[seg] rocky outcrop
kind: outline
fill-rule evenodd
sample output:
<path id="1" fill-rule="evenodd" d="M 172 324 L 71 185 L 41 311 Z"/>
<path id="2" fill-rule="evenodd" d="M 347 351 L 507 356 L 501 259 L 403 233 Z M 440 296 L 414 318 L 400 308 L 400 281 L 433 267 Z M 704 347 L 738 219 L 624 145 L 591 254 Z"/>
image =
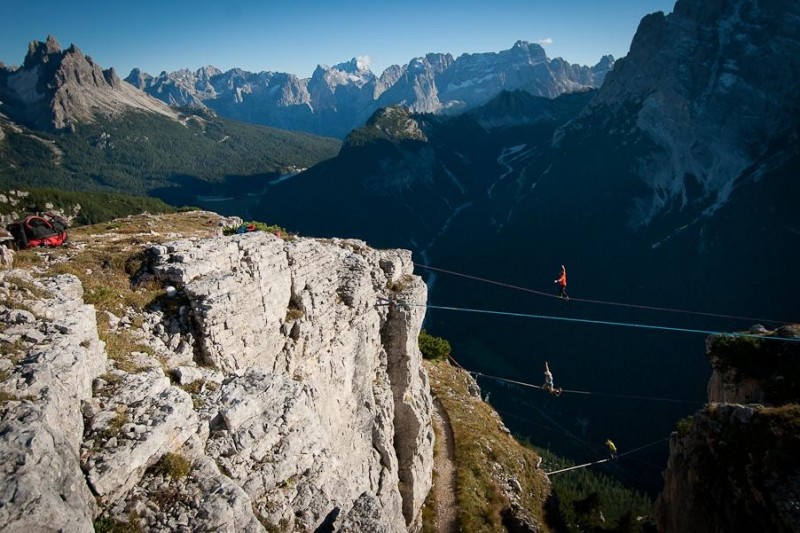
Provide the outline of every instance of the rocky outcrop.
<path id="1" fill-rule="evenodd" d="M 24 271 L 13 270 L 1 272 L 0 293 L 4 300 L 0 308 L 0 318 L 3 355 L 0 360 L 0 459 L 2 482 L 0 492 L 0 529 L 7 531 L 41 530 L 47 524 L 70 531 L 92 531 L 92 518 L 97 509 L 94 498 L 81 469 L 79 451 L 83 433 L 82 403 L 92 397 L 92 380 L 105 370 L 106 356 L 97 333 L 94 308 L 82 302 L 82 284 L 73 276 L 59 276 L 42 282 L 33 280 Z M 23 302 L 20 309 L 9 308 L 6 303 L 16 296 Z M 46 295 L 44 299 L 37 298 L 34 293 Z"/>
<path id="2" fill-rule="evenodd" d="M 669 532 L 727 533 L 733 531 L 755 531 L 792 532 L 800 529 L 800 510 L 797 503 L 800 496 L 800 436 L 796 429 L 800 420 L 800 409 L 796 404 L 780 408 L 723 404 L 712 404 L 696 414 L 684 432 L 675 433 L 670 440 L 670 453 L 663 490 L 657 503 L 656 516 L 660 531 Z"/>
<path id="3" fill-rule="evenodd" d="M 664 477 L 664 488 L 657 502 L 656 515 L 660 532 L 694 532 L 763 531 L 787 532 L 800 530 L 800 436 L 800 412 L 797 395 L 800 372 L 800 345 L 793 340 L 800 339 L 800 326 L 793 325 L 771 332 L 756 327 L 748 337 L 716 336 L 708 340 L 708 356 L 715 370 L 709 384 L 709 399 L 713 402 L 690 418 L 679 423 L 670 440 L 670 455 Z"/>
<path id="4" fill-rule="evenodd" d="M 144 311 L 99 317 L 106 335 L 133 340 L 136 347 L 108 359 L 98 336 L 93 307 L 82 303 L 80 282 L 72 276 L 15 282 L 18 270 L 5 272 L 2 341 L 19 352 L 0 359 L 2 401 L 0 527 L 11 532 L 51 523 L 75 532 L 125 523 L 146 530 L 195 531 L 405 531 L 419 528 L 421 506 L 431 486 L 433 436 L 428 382 L 416 341 L 424 314 L 426 288 L 414 271 L 409 251 L 372 249 L 357 240 L 283 239 L 259 232 L 201 240 L 185 240 L 152 247 L 138 283 L 156 278 L 169 285 L 162 298 Z M 408 305 L 377 305 L 380 296 L 401 298 Z M 36 304 L 21 302 L 23 293 Z"/>
<path id="5" fill-rule="evenodd" d="M 714 403 L 758 403 L 766 405 L 777 406 L 800 401 L 800 352 L 794 342 L 783 342 L 767 339 L 762 340 L 759 336 L 786 338 L 800 338 L 800 325 L 788 325 L 773 331 L 768 331 L 762 326 L 754 326 L 751 330 L 752 337 L 713 336 L 708 338 L 706 345 L 707 354 L 713 370 L 708 386 L 708 401 Z"/>

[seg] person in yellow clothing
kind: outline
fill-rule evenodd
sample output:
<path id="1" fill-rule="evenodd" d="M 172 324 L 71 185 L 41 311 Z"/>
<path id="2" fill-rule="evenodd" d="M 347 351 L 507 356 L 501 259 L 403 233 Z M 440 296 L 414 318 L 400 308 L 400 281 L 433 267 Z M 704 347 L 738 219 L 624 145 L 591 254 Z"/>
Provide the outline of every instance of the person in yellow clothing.
<path id="1" fill-rule="evenodd" d="M 616 459 L 617 457 L 617 449 L 614 443 L 611 439 L 606 439 L 605 444 L 609 451 L 611 460 L 612 459 Z"/>

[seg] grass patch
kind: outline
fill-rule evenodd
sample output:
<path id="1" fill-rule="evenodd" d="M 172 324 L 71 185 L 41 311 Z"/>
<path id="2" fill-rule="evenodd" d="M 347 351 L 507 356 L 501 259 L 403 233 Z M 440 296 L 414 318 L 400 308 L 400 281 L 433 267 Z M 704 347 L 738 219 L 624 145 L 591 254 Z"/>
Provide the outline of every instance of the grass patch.
<path id="1" fill-rule="evenodd" d="M 8 342 L 4 340 L 0 340 L 0 348 L 5 357 L 15 364 L 17 364 L 24 359 L 28 351 L 28 346 L 22 337 L 16 337 L 13 342 Z"/>
<path id="2" fill-rule="evenodd" d="M 199 394 L 203 389 L 205 382 L 203 379 L 198 379 L 188 384 L 182 385 L 181 388 L 190 394 Z"/>
<path id="3" fill-rule="evenodd" d="M 160 509 L 165 510 L 177 503 L 185 502 L 186 494 L 182 491 L 183 481 L 190 473 L 192 468 L 191 462 L 183 456 L 176 453 L 168 452 L 153 466 L 152 471 L 153 474 L 164 476 L 169 480 L 167 485 L 162 487 L 156 492 L 151 497 L 153 501 Z"/>
<path id="4" fill-rule="evenodd" d="M 386 286 L 387 291 L 394 294 L 402 293 L 410 287 L 412 283 L 412 277 L 408 275 L 404 275 L 396 281 L 388 280 Z"/>
<path id="5" fill-rule="evenodd" d="M 164 295 L 163 287 L 156 280 L 133 287 L 130 280 L 146 259 L 145 250 L 148 246 L 173 240 L 176 236 L 159 233 L 164 228 L 179 228 L 182 238 L 218 236 L 220 219 L 217 215 L 201 212 L 189 212 L 160 215 L 156 217 L 149 215 L 134 216 L 107 223 L 70 229 L 70 240 L 75 246 L 60 247 L 51 250 L 54 261 L 42 275 L 72 274 L 79 278 L 83 285 L 86 301 L 95 305 L 99 311 L 109 311 L 118 313 L 120 309 L 131 308 L 135 311 L 142 311 L 152 302 Z"/>
<path id="6" fill-rule="evenodd" d="M 546 529 L 544 522 L 544 506 L 551 489 L 544 473 L 536 468 L 539 457 L 535 452 L 523 446 L 506 432 L 496 412 L 479 398 L 470 395 L 468 389 L 470 376 L 443 361 L 425 361 L 424 364 L 431 378 L 430 382 L 432 392 L 442 403 L 449 416 L 454 435 L 457 486 L 457 522 L 461 531 L 480 532 L 506 531 L 502 514 L 511 507 L 508 490 L 504 485 L 508 479 L 517 479 L 521 488 L 518 496 L 522 511 L 528 519 Z"/>
<path id="7" fill-rule="evenodd" d="M 36 285 L 35 283 L 30 280 L 25 279 L 15 275 L 8 275 L 5 279 L 8 283 L 13 284 L 15 291 L 22 291 L 29 294 L 34 297 L 41 300 L 48 299 L 52 296 L 49 291 Z"/>
<path id="8" fill-rule="evenodd" d="M 176 453 L 168 452 L 159 460 L 154 467 L 154 473 L 170 478 L 173 481 L 178 481 L 183 479 L 188 476 L 191 471 L 191 462 L 183 456 Z"/>
<path id="9" fill-rule="evenodd" d="M 138 519 L 133 513 L 130 513 L 127 522 L 119 521 L 110 517 L 104 516 L 95 519 L 93 524 L 95 533 L 142 533 L 143 531 Z"/>
<path id="10" fill-rule="evenodd" d="M 18 395 L 8 393 L 3 391 L 0 391 L 0 406 L 10 401 L 17 401 L 21 399 L 17 396 Z"/>
<path id="11" fill-rule="evenodd" d="M 4 306 L 11 309 L 21 310 L 26 311 L 36 316 L 36 314 L 32 307 L 12 297 L 0 297 L 0 306 Z"/>
<path id="12" fill-rule="evenodd" d="M 682 438 L 689 434 L 691 430 L 693 422 L 693 416 L 689 416 L 679 420 L 676 424 L 676 429 L 678 436 Z"/>
<path id="13" fill-rule="evenodd" d="M 142 352 L 150 355 L 154 355 L 152 348 L 135 340 L 130 332 L 125 330 L 118 330 L 112 331 L 107 324 L 101 321 L 98 325 L 98 336 L 106 344 L 106 351 L 108 358 L 114 361 L 118 369 L 127 373 L 139 373 L 145 369 L 138 365 L 133 359 L 131 354 L 134 352 Z"/>
<path id="14" fill-rule="evenodd" d="M 125 425 L 131 422 L 127 409 L 127 405 L 120 405 L 115 406 L 115 415 L 109 422 L 106 427 L 96 433 L 94 437 L 95 443 L 94 448 L 96 449 L 100 447 L 100 441 L 107 441 L 120 435 Z"/>
<path id="15" fill-rule="evenodd" d="M 304 316 L 304 312 L 300 309 L 296 308 L 288 308 L 285 319 L 286 322 L 289 322 L 298 320 Z"/>
<path id="16" fill-rule="evenodd" d="M 42 258 L 38 250 L 31 249 L 24 250 L 20 250 L 16 251 L 13 260 L 13 266 L 16 268 L 23 268 L 38 265 L 42 263 Z"/>

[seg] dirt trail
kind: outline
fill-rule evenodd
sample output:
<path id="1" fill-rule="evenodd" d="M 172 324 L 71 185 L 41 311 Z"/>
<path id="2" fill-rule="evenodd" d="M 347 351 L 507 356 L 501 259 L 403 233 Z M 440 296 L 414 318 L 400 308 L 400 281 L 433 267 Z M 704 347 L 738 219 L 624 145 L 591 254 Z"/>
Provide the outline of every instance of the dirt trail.
<path id="1" fill-rule="evenodd" d="M 437 460 L 435 464 L 437 475 L 434 487 L 436 502 L 437 530 L 441 533 L 457 533 L 456 512 L 456 486 L 454 438 L 448 415 L 442 404 L 438 399 L 434 399 L 435 409 L 433 419 L 434 425 L 438 428 L 437 435 L 440 435 L 443 442 L 437 442 Z"/>

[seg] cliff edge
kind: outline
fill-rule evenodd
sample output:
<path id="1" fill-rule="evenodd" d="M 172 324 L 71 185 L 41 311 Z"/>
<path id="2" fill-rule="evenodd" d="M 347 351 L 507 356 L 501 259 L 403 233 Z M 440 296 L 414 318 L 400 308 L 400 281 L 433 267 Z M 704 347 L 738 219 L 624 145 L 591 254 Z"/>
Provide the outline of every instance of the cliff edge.
<path id="1" fill-rule="evenodd" d="M 419 528 L 422 504 L 431 486 L 433 436 L 428 379 L 416 344 L 427 298 L 424 283 L 414 275 L 410 251 L 370 249 L 363 241 L 280 237 L 263 231 L 222 237 L 223 219 L 209 212 L 154 217 L 142 216 L 71 232 L 72 244 L 59 250 L 18 252 L 15 269 L 0 271 L 3 356 L 0 360 L 0 487 L 0 528 L 5 531 L 42 530 L 94 531 L 126 526 L 152 531 L 405 531 Z M 376 305 L 379 296 L 395 296 L 422 306 Z"/>
<path id="2" fill-rule="evenodd" d="M 718 533 L 737 531 L 758 531 L 787 532 L 800 531 L 800 406 L 798 402 L 800 378 L 800 343 L 792 341 L 800 338 L 800 325 L 790 325 L 771 332 L 760 327 L 752 329 L 753 337 L 713 336 L 707 341 L 707 352 L 713 371 L 708 387 L 710 404 L 690 418 L 680 422 L 670 441 L 670 452 L 663 491 L 655 505 L 659 531 Z"/>

